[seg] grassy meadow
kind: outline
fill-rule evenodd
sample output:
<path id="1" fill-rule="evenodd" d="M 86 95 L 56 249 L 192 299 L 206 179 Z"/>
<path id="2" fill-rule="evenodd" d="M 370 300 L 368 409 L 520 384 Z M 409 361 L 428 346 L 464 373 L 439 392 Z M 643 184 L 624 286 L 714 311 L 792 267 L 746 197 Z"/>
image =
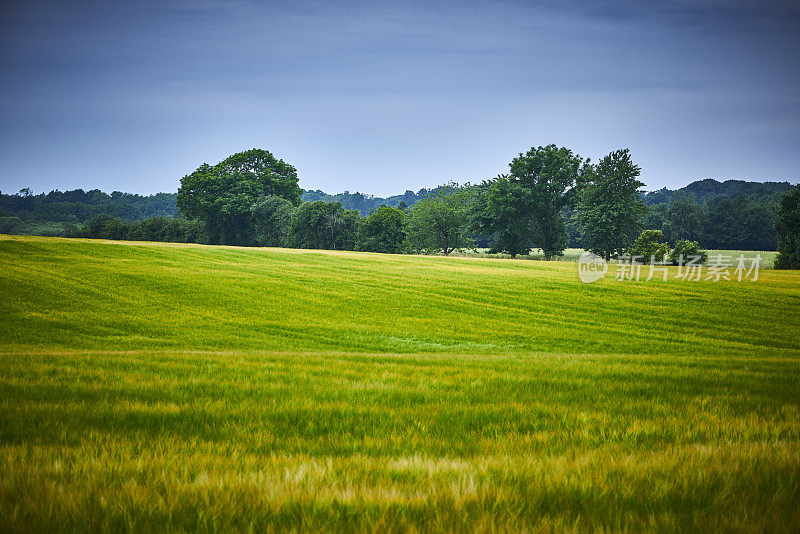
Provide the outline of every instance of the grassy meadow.
<path id="1" fill-rule="evenodd" d="M 458 258 L 0 236 L 0 531 L 366 531 L 695 531 L 788 532 L 800 530 L 800 272 L 762 270 L 757 282 L 615 281 L 612 273 L 592 285 L 579 282 L 575 262 Z"/>

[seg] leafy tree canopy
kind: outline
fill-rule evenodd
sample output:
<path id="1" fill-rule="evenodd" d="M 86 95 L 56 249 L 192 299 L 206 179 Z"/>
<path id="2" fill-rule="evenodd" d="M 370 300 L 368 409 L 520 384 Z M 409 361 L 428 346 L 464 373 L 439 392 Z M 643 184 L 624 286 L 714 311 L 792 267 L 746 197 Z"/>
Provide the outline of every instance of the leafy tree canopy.
<path id="1" fill-rule="evenodd" d="M 292 245 L 299 248 L 341 250 L 355 250 L 359 227 L 360 215 L 356 210 L 345 210 L 339 202 L 333 202 L 315 201 L 313 202 L 305 202 L 296 208 L 292 223 Z"/>
<path id="2" fill-rule="evenodd" d="M 626 250 L 633 242 L 641 227 L 641 219 L 648 210 L 641 199 L 640 188 L 645 185 L 638 179 L 640 168 L 633 163 L 628 149 L 614 151 L 602 159 L 594 169 L 587 173 L 587 178 L 578 195 L 578 211 L 576 216 L 582 231 L 584 246 L 593 252 L 607 259 Z"/>
<path id="3" fill-rule="evenodd" d="M 278 196 L 268 195 L 260 198 L 250 209 L 255 243 L 260 246 L 281 247 L 288 246 L 290 241 L 292 217 L 295 209 L 292 203 L 288 200 Z"/>
<path id="4" fill-rule="evenodd" d="M 676 265 L 687 264 L 694 258 L 699 258 L 699 263 L 704 263 L 707 261 L 708 257 L 707 251 L 701 249 L 698 243 L 694 241 L 684 240 L 679 240 L 675 245 L 674 249 L 669 253 L 669 262 Z"/>
<path id="5" fill-rule="evenodd" d="M 644 230 L 634 242 L 630 249 L 630 254 L 631 258 L 636 258 L 636 261 L 641 263 L 658 262 L 663 262 L 670 251 L 669 243 L 663 242 L 663 232 L 660 230 L 654 230 Z"/>
<path id="6" fill-rule="evenodd" d="M 571 205 L 575 202 L 576 187 L 583 182 L 590 169 L 589 160 L 585 160 L 568 149 L 551 144 L 534 148 L 512 160 L 509 174 L 500 176 L 493 181 L 484 183 L 477 200 L 483 204 L 478 205 L 474 220 L 476 230 L 480 233 L 487 233 L 495 238 L 495 249 L 515 255 L 529 253 L 531 246 L 540 247 L 546 257 L 561 254 L 566 247 L 567 237 L 561 209 Z"/>
<path id="7" fill-rule="evenodd" d="M 460 186 L 453 183 L 437 188 L 436 192 L 413 205 L 409 212 L 407 232 L 410 245 L 416 251 L 441 251 L 446 255 L 458 248 L 469 246 L 471 241 L 468 235 L 471 202 L 473 195 L 473 188 L 469 186 Z"/>
<path id="8" fill-rule="evenodd" d="M 485 182 L 477 189 L 472 213 L 471 226 L 475 233 L 490 236 L 493 243 L 489 253 L 505 252 L 513 256 L 529 254 L 535 236 L 532 224 L 528 215 L 531 205 L 530 192 L 507 176 L 502 174 L 494 180 Z"/>
<path id="9" fill-rule="evenodd" d="M 266 150 L 254 149 L 232 155 L 213 167 L 204 163 L 196 171 L 182 179 L 177 198 L 178 209 L 189 218 L 202 220 L 207 224 L 211 237 L 220 243 L 246 245 L 254 244 L 251 221 L 251 208 L 261 196 L 272 195 L 284 198 L 295 205 L 300 203 L 300 190 L 296 171 L 294 167 L 276 158 Z"/>
<path id="10" fill-rule="evenodd" d="M 362 221 L 358 233 L 358 249 L 362 251 L 389 253 L 398 253 L 402 252 L 405 236 L 405 213 L 397 208 L 385 205 L 378 208 Z"/>
<path id="11" fill-rule="evenodd" d="M 674 243 L 681 240 L 700 241 L 702 234 L 702 230 L 704 222 L 704 212 L 701 206 L 693 200 L 688 195 L 679 195 L 672 203 L 667 210 L 663 230 L 667 240 Z"/>

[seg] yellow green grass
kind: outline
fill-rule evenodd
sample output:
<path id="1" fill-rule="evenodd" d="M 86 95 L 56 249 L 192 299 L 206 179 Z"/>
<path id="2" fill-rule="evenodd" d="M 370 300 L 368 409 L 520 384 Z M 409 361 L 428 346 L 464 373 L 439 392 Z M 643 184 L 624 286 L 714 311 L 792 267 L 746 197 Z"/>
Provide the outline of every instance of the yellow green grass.
<path id="1" fill-rule="evenodd" d="M 800 272 L 762 271 L 757 282 L 601 281 L 588 285 L 578 281 L 575 263 L 88 241 L 0 235 L 0 531 L 61 530 L 327 530 L 346 531 L 471 530 L 794 531 L 800 525 Z"/>

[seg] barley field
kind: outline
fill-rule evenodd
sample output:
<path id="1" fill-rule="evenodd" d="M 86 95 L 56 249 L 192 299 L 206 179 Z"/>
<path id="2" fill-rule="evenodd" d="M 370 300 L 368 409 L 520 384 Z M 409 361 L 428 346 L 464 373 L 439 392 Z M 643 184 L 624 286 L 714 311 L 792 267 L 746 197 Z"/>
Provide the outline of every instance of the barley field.
<path id="1" fill-rule="evenodd" d="M 352 532 L 462 531 L 792 532 L 800 529 L 800 272 L 762 270 L 757 281 L 616 281 L 612 273 L 592 285 L 579 282 L 575 262 L 454 258 L 0 236 L 0 531 L 228 532 L 317 531 Z"/>

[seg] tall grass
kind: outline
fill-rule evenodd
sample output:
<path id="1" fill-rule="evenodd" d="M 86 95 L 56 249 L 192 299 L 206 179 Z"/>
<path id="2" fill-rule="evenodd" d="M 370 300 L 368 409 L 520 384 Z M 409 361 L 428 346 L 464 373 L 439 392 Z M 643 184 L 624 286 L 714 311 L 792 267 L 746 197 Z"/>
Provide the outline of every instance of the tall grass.
<path id="1" fill-rule="evenodd" d="M 0 249 L 0 530 L 263 531 L 295 529 L 345 531 L 470 530 L 790 531 L 800 529 L 800 272 L 763 271 L 758 282 L 578 282 L 575 264 L 259 249 L 2 237 Z"/>

